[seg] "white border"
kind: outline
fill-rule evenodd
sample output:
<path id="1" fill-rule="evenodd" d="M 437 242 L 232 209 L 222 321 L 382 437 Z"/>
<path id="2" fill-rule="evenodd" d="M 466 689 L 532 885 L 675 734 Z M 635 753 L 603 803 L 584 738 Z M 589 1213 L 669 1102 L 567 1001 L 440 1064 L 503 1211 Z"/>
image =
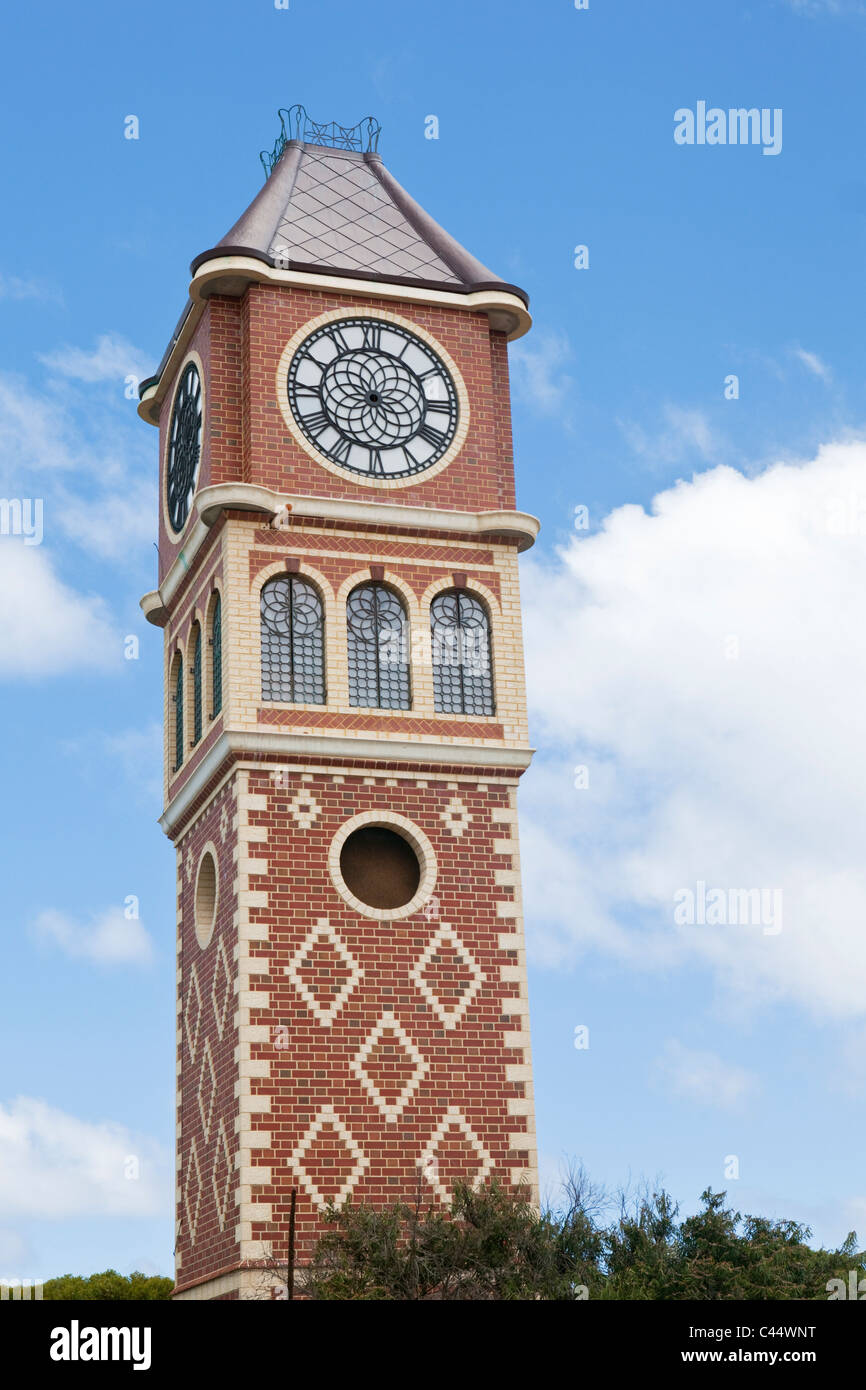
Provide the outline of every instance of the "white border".
<path id="1" fill-rule="evenodd" d="M 192 907 L 195 934 L 199 947 L 204 951 L 212 941 L 216 925 L 219 905 L 220 887 L 220 863 L 218 851 L 213 841 L 209 840 L 203 848 L 199 857 L 195 878 Z M 213 917 L 209 927 L 202 929 L 199 922 L 198 913 L 198 892 L 200 875 L 204 859 L 209 852 L 213 857 L 215 872 L 215 888 Z"/>
<path id="2" fill-rule="evenodd" d="M 328 857 L 328 867 L 334 887 L 341 897 L 353 910 L 366 917 L 382 921 L 404 920 L 422 909 L 433 893 L 437 874 L 437 861 L 431 842 L 421 829 L 406 817 L 386 809 L 359 813 L 343 824 L 332 840 Z M 408 842 L 418 857 L 420 865 L 419 884 L 414 895 L 405 905 L 395 908 L 375 908 L 363 902 L 353 894 L 343 879 L 340 867 L 340 856 L 345 841 L 357 830 L 367 826 L 394 829 Z"/>

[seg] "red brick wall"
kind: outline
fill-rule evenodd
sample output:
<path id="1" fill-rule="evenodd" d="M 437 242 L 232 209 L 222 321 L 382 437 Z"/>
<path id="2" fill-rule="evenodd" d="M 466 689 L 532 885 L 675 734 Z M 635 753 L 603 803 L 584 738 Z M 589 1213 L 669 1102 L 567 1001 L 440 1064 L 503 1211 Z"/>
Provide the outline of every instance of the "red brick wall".
<path id="1" fill-rule="evenodd" d="M 512 868 L 511 856 L 494 854 L 493 841 L 508 835 L 508 827 L 492 819 L 493 810 L 509 806 L 508 788 L 461 778 L 456 789 L 433 779 L 424 788 L 405 776 L 389 787 L 381 777 L 371 786 L 360 773 L 337 782 L 327 771 L 302 782 L 300 773 L 250 772 L 249 792 L 267 795 L 267 810 L 249 812 L 249 824 L 266 827 L 268 841 L 251 845 L 248 852 L 268 864 L 261 877 L 250 872 L 250 888 L 268 891 L 268 907 L 250 909 L 252 919 L 268 922 L 268 940 L 250 948 L 267 959 L 268 974 L 250 978 L 269 1003 L 250 1017 L 289 1041 L 283 1052 L 271 1042 L 252 1046 L 252 1056 L 270 1061 L 270 1079 L 252 1079 L 252 1091 L 271 1095 L 270 1113 L 252 1117 L 253 1128 L 271 1132 L 274 1143 L 254 1160 L 271 1169 L 272 1185 L 262 1197 L 273 1204 L 274 1227 L 253 1224 L 253 1239 L 275 1239 L 279 1250 L 286 1246 L 289 1192 L 298 1186 L 298 1256 L 303 1260 L 320 1225 L 317 1210 L 292 1156 L 324 1107 L 331 1106 L 369 1163 L 353 1190 L 355 1199 L 387 1202 L 413 1196 L 424 1151 L 451 1106 L 457 1108 L 490 1154 L 494 1171 L 508 1182 L 512 1169 L 525 1163 L 525 1152 L 509 1150 L 509 1135 L 525 1127 L 525 1119 L 507 1114 L 507 1100 L 524 1095 L 524 1083 L 506 1081 L 506 1065 L 523 1062 L 523 1052 L 505 1047 L 504 1033 L 523 1026 L 508 1006 L 519 985 L 501 980 L 501 967 L 515 963 L 516 953 L 498 949 L 499 934 L 511 930 L 510 920 L 497 916 L 496 905 L 514 892 L 495 884 L 495 870 Z M 432 908 L 399 922 L 372 920 L 351 909 L 334 888 L 327 866 L 329 845 L 340 825 L 361 811 L 395 811 L 415 823 L 430 839 L 439 863 Z M 349 1065 L 384 1014 L 394 1014 L 429 1068 L 396 1122 L 388 1122 Z M 286 971 L 308 934 L 325 917 L 364 974 L 328 1027 L 322 1026 Z M 459 1023 L 447 1028 L 409 974 L 443 923 L 451 927 L 483 973 L 485 979 Z M 300 1164 L 323 1196 L 335 1196 L 353 1162 L 328 1124 Z M 319 941 L 296 969 L 323 1008 L 328 1006 L 348 973 L 332 949 Z M 473 978 L 446 941 L 423 975 L 450 1009 Z M 437 1149 L 440 1180 L 449 1190 L 456 1178 L 474 1178 L 481 1161 L 456 1127 Z M 395 1051 L 369 1064 L 384 1098 L 393 1099 L 415 1066 L 390 1034 Z M 461 836 L 449 833 L 441 814 L 455 796 L 467 807 L 472 821 Z M 290 804 L 297 796 L 314 798 L 318 809 L 312 826 L 298 825 Z"/>
<path id="2" fill-rule="evenodd" d="M 237 1151 L 234 1049 L 237 1045 L 234 948 L 238 937 L 234 922 L 236 909 L 233 817 L 235 804 L 230 779 L 196 823 L 179 840 L 182 883 L 178 898 L 182 921 L 178 961 L 181 977 L 178 989 L 182 1010 L 180 1017 L 178 1118 L 179 1122 L 180 1196 L 177 1208 L 177 1283 L 183 1284 L 237 1261 L 234 1157 Z M 199 858 L 209 840 L 217 848 L 219 883 L 216 924 L 209 944 L 202 950 L 195 933 L 194 899 Z M 221 1135 L 222 1122 L 231 1162 L 227 1169 Z M 190 1215 L 198 1206 L 193 1245 Z M 222 1222 L 214 1182 L 225 1205 Z M 211 1086 L 208 1050 L 217 1083 Z M 196 1178 L 193 1147 L 199 1171 Z"/>
<path id="3" fill-rule="evenodd" d="M 444 473 L 404 488 L 379 490 L 324 471 L 297 443 L 286 426 L 277 398 L 276 372 L 285 344 L 302 325 L 321 314 L 341 307 L 350 316 L 360 303 L 357 298 L 328 292 L 253 284 L 246 293 L 250 338 L 248 369 L 250 392 L 249 480 L 285 493 L 348 498 L 476 511 L 515 506 L 510 446 L 503 457 L 502 409 L 507 405 L 507 372 L 503 381 L 504 334 L 491 334 L 487 318 L 457 309 L 376 298 L 374 293 L 362 300 L 364 307 L 394 312 L 425 328 L 450 353 L 462 373 L 470 399 L 470 430 L 461 453 Z M 491 337 L 501 341 L 502 352 L 491 354 Z M 501 363 L 494 371 L 493 356 Z"/>

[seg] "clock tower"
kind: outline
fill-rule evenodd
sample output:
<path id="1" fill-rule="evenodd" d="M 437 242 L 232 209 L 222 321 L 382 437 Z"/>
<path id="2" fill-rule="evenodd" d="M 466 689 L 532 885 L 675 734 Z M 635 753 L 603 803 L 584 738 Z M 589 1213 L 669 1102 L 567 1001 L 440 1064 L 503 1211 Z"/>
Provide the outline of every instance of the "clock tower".
<path id="1" fill-rule="evenodd" d="M 220 242 L 194 259 L 188 300 L 156 375 L 142 384 L 139 414 L 160 430 L 159 586 L 141 605 L 165 636 L 165 832 L 175 846 L 177 869 L 177 1079 L 176 1298 L 267 1298 L 267 1269 L 286 1262 L 293 1205 L 297 1263 L 309 1257 L 328 1200 L 387 1204 L 416 1197 L 445 1204 L 457 1179 L 480 1185 L 493 1178 L 533 1196 L 537 1177 L 516 800 L 518 779 L 529 763 L 517 559 L 534 541 L 538 522 L 515 507 L 506 343 L 529 329 L 526 293 L 498 278 L 441 228 L 391 176 L 377 151 L 378 126 L 369 118 L 355 128 L 315 124 L 299 106 L 284 112 L 262 190 Z"/>

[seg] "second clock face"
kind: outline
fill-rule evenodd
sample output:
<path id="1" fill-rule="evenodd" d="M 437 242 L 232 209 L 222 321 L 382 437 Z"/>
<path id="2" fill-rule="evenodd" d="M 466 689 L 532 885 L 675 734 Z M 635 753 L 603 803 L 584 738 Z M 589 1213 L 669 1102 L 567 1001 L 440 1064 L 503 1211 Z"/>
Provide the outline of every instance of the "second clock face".
<path id="1" fill-rule="evenodd" d="M 341 319 L 318 328 L 301 343 L 290 362 L 287 381 L 288 399 L 295 421 L 311 444 L 328 459 L 348 471 L 375 479 L 400 478 L 423 472 L 434 465 L 448 450 L 457 429 L 459 410 L 455 385 L 444 363 L 430 346 L 400 325 L 365 317 Z"/>

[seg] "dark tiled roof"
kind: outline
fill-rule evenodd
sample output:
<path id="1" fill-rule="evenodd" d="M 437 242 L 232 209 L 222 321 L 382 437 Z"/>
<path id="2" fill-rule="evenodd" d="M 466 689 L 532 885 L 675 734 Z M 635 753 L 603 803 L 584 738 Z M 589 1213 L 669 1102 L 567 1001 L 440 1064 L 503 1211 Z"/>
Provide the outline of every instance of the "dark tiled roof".
<path id="1" fill-rule="evenodd" d="M 269 179 L 251 204 L 216 246 L 198 256 L 192 264 L 193 274 L 207 261 L 227 254 L 246 254 L 287 269 L 410 284 L 462 293 L 493 288 L 513 293 L 528 303 L 525 292 L 497 277 L 434 221 L 389 173 L 378 154 L 315 145 L 289 140 Z"/>

